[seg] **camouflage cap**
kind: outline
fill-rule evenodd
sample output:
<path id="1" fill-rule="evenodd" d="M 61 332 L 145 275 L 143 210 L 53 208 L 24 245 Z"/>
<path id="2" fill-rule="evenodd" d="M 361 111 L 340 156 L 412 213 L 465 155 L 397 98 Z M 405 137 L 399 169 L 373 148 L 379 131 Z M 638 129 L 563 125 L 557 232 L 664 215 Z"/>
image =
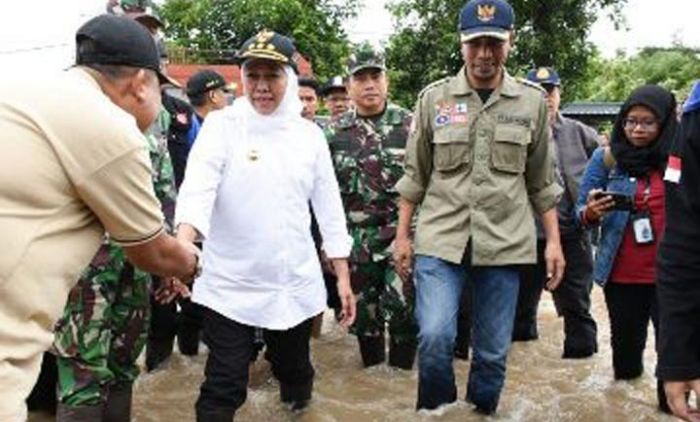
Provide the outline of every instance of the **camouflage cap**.
<path id="1" fill-rule="evenodd" d="M 151 0 L 109 0 L 107 4 L 107 12 L 111 14 L 124 15 L 133 19 L 141 23 L 153 32 L 165 26 L 162 20 L 155 11 Z"/>
<path id="2" fill-rule="evenodd" d="M 131 10 L 138 9 L 144 10 L 152 6 L 151 0 L 119 0 L 119 4 L 123 10 L 127 11 Z"/>
<path id="3" fill-rule="evenodd" d="M 373 48 L 369 43 L 365 42 L 357 47 L 355 49 L 348 59 L 347 66 L 349 75 L 353 75 L 358 72 L 365 69 L 378 69 L 382 71 L 386 71 L 385 60 L 383 54 Z"/>

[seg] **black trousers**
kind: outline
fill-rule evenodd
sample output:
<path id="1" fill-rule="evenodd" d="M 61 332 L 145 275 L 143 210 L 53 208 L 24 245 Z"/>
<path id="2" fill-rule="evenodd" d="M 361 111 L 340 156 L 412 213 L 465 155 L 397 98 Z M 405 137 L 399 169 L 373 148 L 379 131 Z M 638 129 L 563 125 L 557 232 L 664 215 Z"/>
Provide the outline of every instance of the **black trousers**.
<path id="1" fill-rule="evenodd" d="M 590 356 L 597 351 L 597 326 L 590 312 L 591 304 L 590 296 L 593 284 L 592 277 L 593 266 L 590 245 L 584 233 L 580 235 L 562 238 L 562 247 L 566 262 L 566 268 L 562 282 L 552 294 L 558 314 L 564 318 L 565 339 L 563 356 L 572 358 Z M 521 270 L 521 280 L 513 333 L 513 341 L 526 341 L 538 338 L 537 323 L 537 310 L 546 279 L 546 266 L 544 255 L 546 245 L 544 241 L 538 241 L 537 251 L 538 255 L 537 264 L 529 266 L 523 266 Z"/>
<path id="2" fill-rule="evenodd" d="M 147 347 L 146 364 L 148 370 L 153 370 L 171 355 L 175 338 L 177 338 L 178 348 L 183 355 L 194 355 L 198 353 L 202 321 L 202 307 L 188 299 L 179 299 L 180 312 L 178 312 L 175 302 L 160 304 L 151 295 L 151 322 L 149 328 Z M 154 286 L 158 286 L 159 280 L 154 279 Z"/>
<path id="3" fill-rule="evenodd" d="M 236 411 L 246 401 L 250 359 L 254 351 L 254 327 L 242 324 L 227 318 L 208 308 L 203 309 L 203 326 L 204 340 L 210 350 L 205 369 L 205 379 L 200 389 L 200 395 L 196 404 L 197 421 L 201 422 L 225 420 L 230 421 Z M 307 401 L 311 398 L 314 372 L 310 359 L 309 344 L 313 317 L 294 327 L 284 331 L 264 330 L 263 333 L 273 374 L 280 383 L 280 390 L 282 401 L 293 403 Z"/>
<path id="4" fill-rule="evenodd" d="M 656 292 L 656 286 L 652 284 L 627 284 L 608 282 L 604 289 L 605 298 L 610 322 L 614 377 L 619 380 L 629 380 L 641 376 L 644 370 L 643 353 L 646 345 L 648 324 L 650 319 L 654 327 L 654 333 L 658 351 L 659 331 L 659 310 Z M 658 380 L 657 385 L 657 395 L 659 408 L 665 412 L 670 413 L 667 403 L 662 381 Z"/>
<path id="5" fill-rule="evenodd" d="M 57 406 L 57 399 L 56 390 L 58 375 L 55 356 L 48 352 L 44 352 L 43 357 L 40 375 L 30 395 L 26 400 L 27 406 L 29 411 L 44 411 L 49 413 L 55 415 Z"/>
<path id="6" fill-rule="evenodd" d="M 471 343 L 471 321 L 472 301 L 471 288 L 472 284 L 468 282 L 468 287 L 463 290 L 460 301 L 460 305 L 457 322 L 457 333 L 455 343 L 455 357 L 466 360 L 469 355 L 469 350 Z"/>
<path id="7" fill-rule="evenodd" d="M 608 282 L 604 289 L 606 303 L 610 320 L 611 332 L 611 342 L 614 374 L 616 379 L 632 379 L 640 376 L 643 371 L 643 352 L 646 345 L 648 324 L 650 319 L 654 327 L 655 336 L 658 340 L 658 310 L 655 284 L 627 284 Z"/>

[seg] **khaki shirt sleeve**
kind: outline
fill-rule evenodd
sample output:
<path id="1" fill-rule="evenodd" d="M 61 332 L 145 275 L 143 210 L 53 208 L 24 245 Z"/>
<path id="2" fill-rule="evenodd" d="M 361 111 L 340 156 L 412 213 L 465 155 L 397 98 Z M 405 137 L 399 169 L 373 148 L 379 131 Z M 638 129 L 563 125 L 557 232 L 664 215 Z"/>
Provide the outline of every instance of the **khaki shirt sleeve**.
<path id="1" fill-rule="evenodd" d="M 428 109 L 426 107 L 426 99 L 427 95 L 423 95 L 417 102 L 405 151 L 404 174 L 395 187 L 403 198 L 415 204 L 421 203 L 432 172 L 432 130 L 430 126 Z"/>
<path id="2" fill-rule="evenodd" d="M 554 162 L 550 139 L 551 135 L 548 124 L 548 117 L 545 104 L 542 99 L 539 109 L 538 118 L 532 133 L 532 142 L 528 149 L 525 178 L 528 195 L 533 208 L 537 214 L 542 214 L 555 206 L 564 190 L 556 183 Z"/>
<path id="3" fill-rule="evenodd" d="M 96 215 L 110 235 L 112 240 L 123 246 L 131 246 L 147 242 L 158 236 L 163 230 L 163 217 L 158 200 L 154 194 L 150 165 L 145 148 L 135 148 L 99 168 L 81 182 L 76 187 L 79 196 Z"/>

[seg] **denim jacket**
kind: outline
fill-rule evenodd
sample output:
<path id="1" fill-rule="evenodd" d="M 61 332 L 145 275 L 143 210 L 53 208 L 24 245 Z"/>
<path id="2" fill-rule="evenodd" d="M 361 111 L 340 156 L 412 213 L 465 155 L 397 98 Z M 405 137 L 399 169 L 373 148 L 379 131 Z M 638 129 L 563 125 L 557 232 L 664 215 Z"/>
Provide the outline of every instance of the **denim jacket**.
<path id="1" fill-rule="evenodd" d="M 596 148 L 587 166 L 580 185 L 578 198 L 576 202 L 576 216 L 581 224 L 582 213 L 586 204 L 588 192 L 594 189 L 601 189 L 634 197 L 637 187 L 637 180 L 621 169 L 616 165 L 609 169 L 604 162 L 604 148 Z M 607 282 L 611 272 L 630 217 L 630 211 L 610 211 L 604 215 L 601 221 L 601 235 L 595 256 L 593 275 L 595 282 L 602 286 Z"/>

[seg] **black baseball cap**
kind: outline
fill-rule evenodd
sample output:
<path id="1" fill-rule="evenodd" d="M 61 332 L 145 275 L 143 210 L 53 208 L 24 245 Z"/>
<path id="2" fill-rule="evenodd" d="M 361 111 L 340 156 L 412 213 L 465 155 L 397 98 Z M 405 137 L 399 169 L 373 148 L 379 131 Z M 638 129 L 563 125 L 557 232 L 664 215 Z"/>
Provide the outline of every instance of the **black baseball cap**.
<path id="1" fill-rule="evenodd" d="M 174 82 L 162 72 L 158 49 L 155 40 L 148 30 L 134 20 L 127 17 L 107 14 L 102 14 L 91 19 L 81 26 L 76 33 L 76 43 L 78 47 L 86 40 L 91 40 L 95 48 L 88 52 L 77 48 L 76 65 L 102 64 L 107 65 L 121 65 L 152 70 L 157 74 L 161 84 Z"/>
<path id="2" fill-rule="evenodd" d="M 481 37 L 490 37 L 505 41 L 509 39 L 510 33 L 514 26 L 515 15 L 512 7 L 506 0 L 469 0 L 461 10 L 459 22 L 459 29 L 461 41 L 466 42 Z"/>
<path id="3" fill-rule="evenodd" d="M 186 89 L 187 95 L 190 97 L 194 97 L 215 89 L 226 88 L 226 82 L 223 76 L 211 69 L 204 69 L 199 71 L 190 77 L 187 82 Z"/>
<path id="4" fill-rule="evenodd" d="M 247 60 L 257 58 L 271 60 L 290 65 L 297 74 L 298 72 L 297 64 L 301 57 L 297 51 L 293 41 L 288 37 L 269 30 L 263 30 L 249 39 L 243 44 L 235 58 L 237 64 L 241 65 Z"/>

